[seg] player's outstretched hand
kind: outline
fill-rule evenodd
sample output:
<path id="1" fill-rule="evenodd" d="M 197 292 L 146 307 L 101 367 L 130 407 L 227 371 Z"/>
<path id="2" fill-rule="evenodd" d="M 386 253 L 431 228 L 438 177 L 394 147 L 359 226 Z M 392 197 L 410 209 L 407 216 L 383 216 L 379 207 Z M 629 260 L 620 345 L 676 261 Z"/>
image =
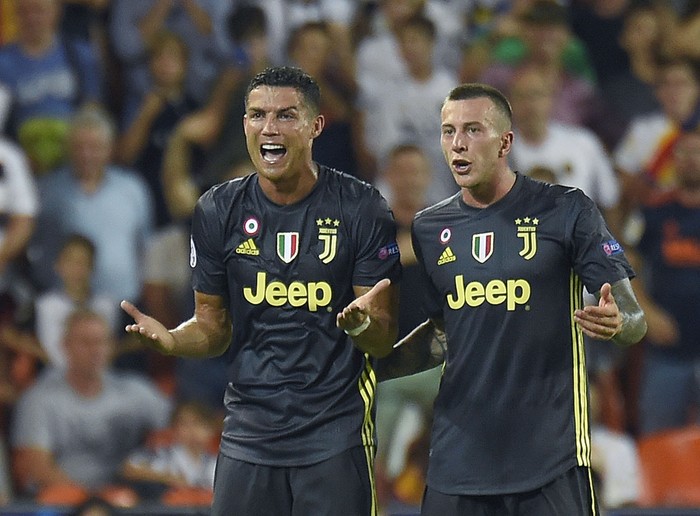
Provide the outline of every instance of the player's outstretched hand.
<path id="1" fill-rule="evenodd" d="M 174 339 L 165 326 L 155 319 L 142 313 L 135 305 L 125 300 L 120 303 L 121 308 L 135 320 L 134 324 L 128 324 L 125 328 L 126 332 L 137 336 L 142 343 L 154 348 L 163 353 L 169 354 L 174 347 Z"/>
<path id="2" fill-rule="evenodd" d="M 586 306 L 582 309 L 576 310 L 574 314 L 574 319 L 584 333 L 590 337 L 601 340 L 610 340 L 621 331 L 623 322 L 620 310 L 612 293 L 612 288 L 609 283 L 605 283 L 601 288 L 599 301 L 597 305 Z"/>
<path id="3" fill-rule="evenodd" d="M 383 293 L 391 284 L 391 280 L 385 278 L 376 283 L 372 288 L 365 293 L 354 300 L 337 315 L 337 326 L 342 329 L 347 331 L 351 331 L 360 327 L 368 320 L 374 304 L 375 298 Z"/>

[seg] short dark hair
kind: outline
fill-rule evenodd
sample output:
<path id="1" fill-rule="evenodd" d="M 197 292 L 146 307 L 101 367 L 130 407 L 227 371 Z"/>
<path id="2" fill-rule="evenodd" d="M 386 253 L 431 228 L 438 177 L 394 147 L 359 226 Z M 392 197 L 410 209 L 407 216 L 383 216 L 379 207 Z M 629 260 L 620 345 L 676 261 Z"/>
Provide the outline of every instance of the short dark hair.
<path id="1" fill-rule="evenodd" d="M 274 87 L 291 87 L 301 94 L 305 104 L 316 116 L 320 111 L 320 89 L 316 81 L 308 74 L 298 67 L 284 66 L 267 68 L 253 77 L 247 88 L 245 96 L 245 104 L 247 107 L 250 93 L 253 89 L 263 86 Z"/>
<path id="2" fill-rule="evenodd" d="M 507 121 L 509 126 L 512 124 L 512 109 L 510 103 L 504 94 L 499 90 L 489 85 L 480 83 L 466 83 L 458 86 L 452 89 L 444 101 L 452 101 L 465 100 L 479 98 L 489 98 L 492 102 Z"/>

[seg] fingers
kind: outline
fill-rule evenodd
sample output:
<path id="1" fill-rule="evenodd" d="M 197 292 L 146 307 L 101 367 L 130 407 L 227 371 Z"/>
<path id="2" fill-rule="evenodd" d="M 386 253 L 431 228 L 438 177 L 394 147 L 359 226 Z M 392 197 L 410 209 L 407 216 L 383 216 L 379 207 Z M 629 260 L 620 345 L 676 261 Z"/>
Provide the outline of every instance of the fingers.
<path id="1" fill-rule="evenodd" d="M 133 304 L 128 301 L 124 300 L 120 302 L 120 307 L 129 315 L 135 320 L 143 315 Z"/>
<path id="2" fill-rule="evenodd" d="M 601 288 L 600 293 L 600 299 L 599 306 L 603 306 L 608 304 L 615 303 L 614 298 L 612 295 L 612 288 L 610 283 L 604 283 Z"/>
<path id="3" fill-rule="evenodd" d="M 375 284 L 372 288 L 366 295 L 369 295 L 373 296 L 389 287 L 391 284 L 391 280 L 387 278 L 384 278 Z"/>
<path id="4" fill-rule="evenodd" d="M 612 339 L 621 329 L 622 322 L 619 311 L 609 310 L 588 306 L 581 310 L 576 310 L 574 314 L 574 320 L 585 334 L 596 339 L 607 340 Z"/>

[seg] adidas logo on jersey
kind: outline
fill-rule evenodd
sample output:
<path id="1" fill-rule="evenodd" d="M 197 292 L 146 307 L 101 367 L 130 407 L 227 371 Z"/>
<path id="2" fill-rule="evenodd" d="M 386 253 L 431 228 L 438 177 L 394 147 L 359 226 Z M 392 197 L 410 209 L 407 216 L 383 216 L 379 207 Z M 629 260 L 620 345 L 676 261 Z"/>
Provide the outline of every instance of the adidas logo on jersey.
<path id="1" fill-rule="evenodd" d="M 441 265 L 455 261 L 456 261 L 456 257 L 453 253 L 450 247 L 446 247 L 440 256 L 437 262 L 438 265 Z"/>
<path id="2" fill-rule="evenodd" d="M 260 254 L 260 252 L 252 238 L 250 238 L 239 245 L 235 250 L 236 254 L 252 255 L 256 256 Z"/>

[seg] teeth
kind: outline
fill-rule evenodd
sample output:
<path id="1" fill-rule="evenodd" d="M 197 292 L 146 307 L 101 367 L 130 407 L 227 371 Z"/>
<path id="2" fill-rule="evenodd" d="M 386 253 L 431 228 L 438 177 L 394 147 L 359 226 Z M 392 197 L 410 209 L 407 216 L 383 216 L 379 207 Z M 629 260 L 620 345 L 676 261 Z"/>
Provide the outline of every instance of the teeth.
<path id="1" fill-rule="evenodd" d="M 274 144 L 264 144 L 260 147 L 264 150 L 271 151 L 278 150 L 282 150 L 284 149 L 284 145 Z"/>

